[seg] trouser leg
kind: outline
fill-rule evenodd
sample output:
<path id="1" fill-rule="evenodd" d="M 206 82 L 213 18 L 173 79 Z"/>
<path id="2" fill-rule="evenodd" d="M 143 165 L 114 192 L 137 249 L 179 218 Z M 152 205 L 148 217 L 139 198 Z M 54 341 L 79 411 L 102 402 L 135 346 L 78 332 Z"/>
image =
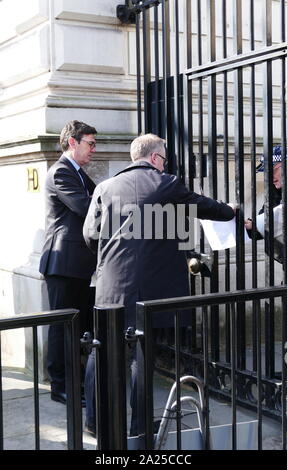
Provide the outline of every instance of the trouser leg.
<path id="1" fill-rule="evenodd" d="M 130 382 L 130 404 L 132 413 L 131 415 L 130 436 L 136 436 L 138 433 L 137 400 L 137 379 L 138 367 L 136 355 L 136 347 L 133 347 L 130 360 L 131 361 L 130 366 L 131 373 Z"/>
<path id="2" fill-rule="evenodd" d="M 95 380 L 96 376 L 95 371 L 95 352 L 94 348 L 92 352 L 89 356 L 87 363 L 85 378 L 85 388 L 86 410 L 86 425 L 91 428 L 96 429 L 96 407 L 95 394 L 96 385 Z M 132 412 L 131 422 L 130 435 L 137 435 L 137 370 L 136 351 L 136 347 L 133 347 L 130 353 L 129 361 L 130 363 L 131 376 L 130 387 L 131 391 L 130 400 L 130 404 Z"/>
<path id="3" fill-rule="evenodd" d="M 48 345 L 47 368 L 51 381 L 51 390 L 56 393 L 65 393 L 65 373 L 64 350 L 64 328 L 63 324 L 56 324 L 58 323 L 50 325 L 48 335 Z M 66 308 L 72 308 L 67 306 L 67 280 L 60 278 L 57 276 L 47 276 L 46 279 L 49 301 L 49 306 L 50 310 L 56 310 Z"/>
<path id="4" fill-rule="evenodd" d="M 131 350 L 130 364 L 131 374 L 130 386 L 131 386 L 130 402 L 131 410 L 132 410 L 130 432 L 130 436 L 134 436 L 138 435 L 138 417 L 137 394 L 137 388 L 138 366 L 136 352 L 136 345 Z M 153 329 L 152 333 L 153 337 L 152 336 L 153 342 L 152 341 L 153 353 L 155 357 L 155 349 L 156 329 Z M 150 363 L 150 374 L 154 375 L 154 365 Z"/>
<path id="5" fill-rule="evenodd" d="M 50 310 L 67 309 L 73 308 L 80 310 L 80 337 L 86 331 L 92 331 L 92 316 L 94 301 L 94 289 L 89 287 L 90 281 L 59 276 L 47 276 L 46 279 L 50 308 Z M 47 367 L 51 380 L 51 388 L 53 392 L 60 393 L 65 392 L 65 367 L 64 344 L 64 328 L 63 324 L 55 324 L 50 326 L 48 334 L 48 346 Z"/>
<path id="6" fill-rule="evenodd" d="M 86 426 L 95 430 L 96 426 L 96 413 L 95 390 L 95 350 L 93 349 L 91 354 L 89 355 L 86 368 L 85 380 L 84 385 L 86 405 Z"/>
<path id="7" fill-rule="evenodd" d="M 86 371 L 85 382 L 86 413 L 86 425 L 95 429 L 96 425 L 96 412 L 95 389 L 95 350 L 93 350 L 88 359 Z M 134 436 L 138 435 L 137 396 L 137 383 L 138 367 L 136 353 L 136 346 L 133 346 L 130 350 L 129 358 L 128 359 L 130 366 L 130 399 L 131 415 L 130 436 Z M 153 374 L 153 367 L 150 372 Z"/>

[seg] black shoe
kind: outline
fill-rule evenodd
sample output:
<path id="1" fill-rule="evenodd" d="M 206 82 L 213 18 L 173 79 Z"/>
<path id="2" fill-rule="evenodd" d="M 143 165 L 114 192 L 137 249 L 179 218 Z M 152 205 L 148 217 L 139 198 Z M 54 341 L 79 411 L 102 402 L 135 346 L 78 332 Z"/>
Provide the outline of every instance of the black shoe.
<path id="1" fill-rule="evenodd" d="M 156 434 L 158 433 L 161 422 L 161 420 L 157 420 L 153 422 L 153 433 Z M 130 433 L 130 437 L 134 437 L 138 435 L 138 432 L 134 429 L 131 428 Z"/>
<path id="2" fill-rule="evenodd" d="M 62 392 L 55 392 L 51 391 L 51 400 L 62 403 L 62 404 L 66 404 L 67 402 L 67 397 L 66 393 Z M 83 408 L 86 407 L 86 402 L 84 397 L 82 395 L 81 400 L 81 405 Z"/>
<path id="3" fill-rule="evenodd" d="M 90 434 L 94 437 L 96 438 L 96 429 L 95 425 L 90 425 L 92 426 L 85 424 L 84 431 Z"/>
<path id="4" fill-rule="evenodd" d="M 153 422 L 153 428 L 154 434 L 157 434 L 158 433 L 161 422 L 161 420 L 157 420 Z"/>
<path id="5" fill-rule="evenodd" d="M 62 392 L 55 392 L 51 391 L 51 400 L 62 403 L 62 404 L 66 404 L 67 400 L 67 396 L 66 393 Z"/>

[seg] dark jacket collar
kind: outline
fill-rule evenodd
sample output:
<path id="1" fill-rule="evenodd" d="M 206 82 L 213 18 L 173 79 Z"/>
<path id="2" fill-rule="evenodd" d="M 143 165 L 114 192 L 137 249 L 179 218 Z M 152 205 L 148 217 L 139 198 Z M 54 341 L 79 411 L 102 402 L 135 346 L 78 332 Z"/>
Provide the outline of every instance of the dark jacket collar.
<path id="1" fill-rule="evenodd" d="M 66 164 L 77 173 L 78 173 L 77 169 L 75 167 L 67 157 L 66 157 L 63 153 L 59 159 L 59 162 Z"/>
<path id="2" fill-rule="evenodd" d="M 60 162 L 63 163 L 68 163 L 73 169 L 74 167 L 68 158 L 63 154 L 62 154 L 59 159 Z"/>
<path id="3" fill-rule="evenodd" d="M 116 174 L 113 176 L 116 176 L 122 173 L 136 169 L 140 168 L 143 169 L 152 169 L 160 173 L 155 167 L 148 162 L 141 160 L 143 161 L 134 162 L 124 169 L 120 171 Z"/>

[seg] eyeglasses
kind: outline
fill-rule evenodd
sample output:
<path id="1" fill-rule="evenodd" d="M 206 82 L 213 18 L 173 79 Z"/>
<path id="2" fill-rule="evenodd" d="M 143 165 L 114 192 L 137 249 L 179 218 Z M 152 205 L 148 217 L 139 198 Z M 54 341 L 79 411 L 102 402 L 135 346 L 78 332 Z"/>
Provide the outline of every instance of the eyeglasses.
<path id="1" fill-rule="evenodd" d="M 93 150 L 96 146 L 96 142 L 94 141 L 88 141 L 82 138 L 81 141 L 83 141 L 89 144 L 91 150 Z"/>
<path id="2" fill-rule="evenodd" d="M 161 154 L 157 153 L 155 154 L 157 155 L 165 161 L 167 160 L 167 158 L 162 156 Z"/>

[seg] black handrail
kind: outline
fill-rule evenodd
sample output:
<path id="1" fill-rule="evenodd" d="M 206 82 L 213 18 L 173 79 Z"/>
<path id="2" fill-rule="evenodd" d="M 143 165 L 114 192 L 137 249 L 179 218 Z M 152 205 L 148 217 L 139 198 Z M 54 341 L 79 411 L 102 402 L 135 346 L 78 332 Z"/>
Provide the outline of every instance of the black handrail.
<path id="1" fill-rule="evenodd" d="M 125 339 L 124 334 L 125 312 L 122 305 L 96 305 L 94 308 L 94 314 L 95 336 L 97 340 L 96 355 L 96 368 L 95 372 L 96 378 L 96 399 L 97 403 L 96 420 L 97 448 L 99 451 L 108 450 L 112 451 L 119 450 L 127 450 L 126 400 Z"/>
<path id="2" fill-rule="evenodd" d="M 197 359 L 203 363 L 203 379 L 205 394 L 205 425 L 206 445 L 209 449 L 209 442 L 208 438 L 209 430 L 208 412 L 209 408 L 208 397 L 210 390 L 214 388 L 212 382 L 212 368 L 218 368 L 230 374 L 231 388 L 229 393 L 232 409 L 232 448 L 236 450 L 237 444 L 236 426 L 237 424 L 236 407 L 238 403 L 247 406 L 247 402 L 241 394 L 243 388 L 242 383 L 246 377 L 253 384 L 257 385 L 258 397 L 254 407 L 257 412 L 258 426 L 258 449 L 262 449 L 262 429 L 263 393 L 265 385 L 277 387 L 277 399 L 280 410 L 274 411 L 273 415 L 280 419 L 282 426 L 282 449 L 286 451 L 286 369 L 287 365 L 285 361 L 286 335 L 286 328 L 282 327 L 282 377 L 272 382 L 262 375 L 261 353 L 262 345 L 261 330 L 259 326 L 256 338 L 256 344 L 258 355 L 257 370 L 252 372 L 243 371 L 237 363 L 236 350 L 236 335 L 237 327 L 236 318 L 242 313 L 238 307 L 248 301 L 253 301 L 256 305 L 255 313 L 257 324 L 261 326 L 261 320 L 259 304 L 260 300 L 281 297 L 282 305 L 282 325 L 286 325 L 286 313 L 287 285 L 246 290 L 240 290 L 232 292 L 218 293 L 186 297 L 137 302 L 137 327 L 140 338 L 138 346 L 138 404 L 139 402 L 138 413 L 139 432 L 145 438 L 142 444 L 144 449 L 153 449 L 153 390 L 152 373 L 154 361 L 153 352 L 152 318 L 154 313 L 174 311 L 175 317 L 175 338 L 179 336 L 180 320 L 180 313 L 185 310 L 190 310 L 191 317 L 196 313 L 196 309 L 201 308 L 203 326 L 203 343 L 202 358 L 197 355 Z M 223 304 L 229 305 L 231 313 L 230 326 L 230 343 L 231 357 L 230 364 L 223 364 L 210 358 L 209 342 L 210 334 L 208 328 L 207 307 Z M 176 341 L 175 351 L 176 381 L 179 382 L 179 368 L 181 352 L 179 341 Z M 265 391 L 265 401 L 271 392 Z M 228 397 L 228 393 L 218 395 Z"/>
<path id="3" fill-rule="evenodd" d="M 67 437 L 69 450 L 82 450 L 82 414 L 81 401 L 80 356 L 79 325 L 79 311 L 74 309 L 57 310 L 44 312 L 25 314 L 0 319 L 0 331 L 29 327 L 33 327 L 33 361 L 34 395 L 35 449 L 39 451 L 40 445 L 39 397 L 38 386 L 38 367 L 37 344 L 37 327 L 57 323 L 64 323 L 65 345 L 65 359 L 66 381 L 67 403 Z M 4 443 L 3 434 L 2 378 L 2 365 L 0 357 L 0 450 L 3 450 Z"/>
<path id="4" fill-rule="evenodd" d="M 261 299 L 270 299 L 287 295 L 287 285 L 282 285 L 280 286 L 274 286 L 263 288 L 241 290 L 237 290 L 232 292 L 215 293 L 202 295 L 189 296 L 177 298 L 163 299 L 137 302 L 138 308 L 142 309 L 146 312 L 154 312 L 180 310 L 188 309 L 210 305 L 214 305 L 225 304 L 235 302 L 253 301 Z"/>

